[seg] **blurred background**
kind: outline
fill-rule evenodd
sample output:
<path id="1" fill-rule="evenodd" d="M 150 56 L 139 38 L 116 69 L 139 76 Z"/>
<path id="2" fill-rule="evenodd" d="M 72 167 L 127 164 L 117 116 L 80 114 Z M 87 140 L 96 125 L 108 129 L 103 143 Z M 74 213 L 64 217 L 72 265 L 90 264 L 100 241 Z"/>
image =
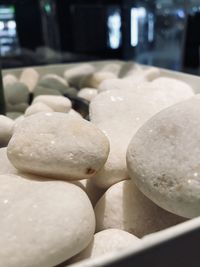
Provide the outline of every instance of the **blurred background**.
<path id="1" fill-rule="evenodd" d="M 10 68 L 26 66 L 51 64 L 108 59 L 118 59 L 134 61 L 144 64 L 152 65 L 177 70 L 194 73 L 199 73 L 200 51 L 200 0 L 192 0 L 188 1 L 178 0 L 102 0 L 18 0 L 0 0 L 0 53 L 3 68 Z"/>

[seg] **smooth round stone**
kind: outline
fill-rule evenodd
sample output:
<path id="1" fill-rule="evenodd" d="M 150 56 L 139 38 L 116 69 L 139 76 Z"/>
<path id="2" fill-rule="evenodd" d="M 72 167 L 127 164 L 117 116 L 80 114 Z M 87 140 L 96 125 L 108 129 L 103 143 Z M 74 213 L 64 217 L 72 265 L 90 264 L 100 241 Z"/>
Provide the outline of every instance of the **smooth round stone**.
<path id="1" fill-rule="evenodd" d="M 43 103 L 47 105 L 51 108 L 56 112 L 67 112 L 71 109 L 72 105 L 70 100 L 68 98 L 61 96 L 43 95 L 35 97 L 32 104 L 39 103 Z"/>
<path id="2" fill-rule="evenodd" d="M 0 115 L 0 147 L 4 147 L 7 146 L 7 145 L 9 141 L 12 136 L 13 132 L 14 122 L 13 120 L 3 115 Z"/>
<path id="3" fill-rule="evenodd" d="M 97 90 L 98 86 L 102 83 L 102 81 L 109 79 L 113 79 L 117 77 L 116 74 L 112 73 L 113 72 L 103 71 L 99 71 L 97 72 L 96 72 L 86 77 L 85 78 L 85 79 L 81 81 L 81 83 L 80 88 L 87 87 L 96 88 Z"/>
<path id="4" fill-rule="evenodd" d="M 98 93 L 97 89 L 91 88 L 85 88 L 81 89 L 78 93 L 77 96 L 82 98 L 90 102 Z"/>
<path id="5" fill-rule="evenodd" d="M 66 91 L 68 86 L 69 86 L 66 80 L 63 78 L 55 74 L 47 74 L 42 77 L 37 86 L 38 86 L 51 89 L 53 90 L 57 90 L 62 94 L 64 94 Z"/>
<path id="6" fill-rule="evenodd" d="M 5 74 L 7 75 L 3 76 L 3 83 L 4 87 L 8 85 L 10 85 L 16 83 L 18 81 L 16 77 L 17 76 L 15 76 L 12 74 Z"/>
<path id="7" fill-rule="evenodd" d="M 22 71 L 19 81 L 20 79 L 20 82 L 25 84 L 28 88 L 30 92 L 33 92 L 36 85 L 38 81 L 39 77 L 39 73 L 33 68 L 26 68 Z"/>
<path id="8" fill-rule="evenodd" d="M 127 163 L 129 174 L 143 193 L 158 205 L 163 208 L 178 215 L 190 218 L 195 217 L 200 215 L 200 185 L 199 178 L 200 174 L 199 170 L 200 154 L 200 138 L 199 134 L 200 128 L 200 95 L 196 95 L 188 100 L 175 105 L 164 110 L 153 117 L 145 124 L 141 127 L 133 138 L 129 145 L 127 153 Z"/>
<path id="9" fill-rule="evenodd" d="M 74 66 L 76 67 L 69 68 L 64 71 L 64 77 L 69 84 L 76 87 L 77 88 L 79 88 L 79 85 L 82 79 L 83 79 L 87 76 L 90 75 L 95 72 L 95 67 L 93 65 L 89 64 L 81 64 L 78 66 Z"/>
<path id="10" fill-rule="evenodd" d="M 131 180 L 127 180 L 118 183 L 110 187 L 98 202 L 95 208 L 96 222 L 96 230 L 101 231 L 105 229 L 114 228 L 124 230 L 133 234 L 139 237 L 143 237 L 145 235 L 156 232 L 174 225 L 184 221 L 185 219 L 170 213 L 162 209 L 156 205 L 150 200 L 143 195 L 137 188 Z"/>
<path id="11" fill-rule="evenodd" d="M 73 184 L 61 181 L 51 181 L 31 180 L 25 179 L 19 176 L 11 175 L 0 175 L 0 211 L 1 215 L 4 219 L 0 221 L 1 237 L 0 242 L 1 249 L 0 251 L 1 265 L 9 267 L 13 266 L 28 267 L 52 267 L 70 258 L 87 247 L 93 236 L 95 225 L 95 219 L 93 210 L 90 202 L 85 192 Z"/>
<path id="12" fill-rule="evenodd" d="M 47 105 L 41 102 L 37 102 L 39 103 L 36 103 L 32 105 L 27 108 L 24 114 L 25 117 L 32 115 L 36 113 L 43 112 L 53 112 L 53 109 L 51 108 Z"/>
<path id="13" fill-rule="evenodd" d="M 4 92 L 5 94 L 5 98 L 6 102 L 12 105 L 14 105 L 22 103 L 28 103 L 29 98 L 29 94 L 28 87 L 24 84 L 20 82 L 14 82 L 16 83 L 6 85 L 5 88 Z"/>
<path id="14" fill-rule="evenodd" d="M 78 180 L 94 176 L 104 165 L 107 159 L 109 151 L 109 142 L 105 135 L 95 126 L 91 123 L 83 119 L 75 118 L 67 114 L 54 112 L 52 113 L 38 113 L 28 117 L 20 123 L 20 127 L 16 127 L 13 136 L 8 145 L 8 158 L 15 167 L 22 171 L 29 173 L 58 179 L 73 180 Z"/>
<path id="15" fill-rule="evenodd" d="M 54 90 L 50 88 L 45 88 L 40 86 L 36 86 L 34 90 L 34 97 L 36 98 L 37 96 L 44 95 L 53 95 L 60 96 L 63 94 L 59 93 L 61 92 L 55 89 Z"/>
<path id="16" fill-rule="evenodd" d="M 139 247 L 141 243 L 140 239 L 139 239 L 135 236 L 125 231 L 117 229 L 109 229 L 101 231 L 95 234 L 94 237 L 86 249 L 85 249 L 77 255 L 73 257 L 70 261 L 70 263 L 78 262 L 85 259 L 90 258 L 94 258 L 102 256 L 106 254 L 112 253 L 115 252 L 121 252 L 132 248 Z"/>
<path id="17" fill-rule="evenodd" d="M 0 175 L 5 174 L 17 174 L 18 172 L 18 170 L 12 165 L 7 156 L 7 147 L 2 147 L 4 148 L 0 148 Z"/>

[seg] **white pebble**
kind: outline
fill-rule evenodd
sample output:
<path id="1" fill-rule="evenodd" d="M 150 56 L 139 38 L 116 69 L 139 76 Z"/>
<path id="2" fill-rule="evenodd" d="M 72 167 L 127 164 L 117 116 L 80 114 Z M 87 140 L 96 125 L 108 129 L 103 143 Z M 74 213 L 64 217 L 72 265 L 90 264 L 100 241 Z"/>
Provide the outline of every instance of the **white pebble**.
<path id="1" fill-rule="evenodd" d="M 95 126 L 91 123 L 83 119 L 76 118 L 64 113 L 52 112 L 54 113 L 38 113 L 28 117 L 20 123 L 20 127 L 16 127 L 13 136 L 8 145 L 8 157 L 14 166 L 20 170 L 29 173 L 58 179 L 73 180 L 78 180 L 94 176 L 103 166 L 107 158 L 109 151 L 109 143 L 105 135 Z"/>
<path id="2" fill-rule="evenodd" d="M 70 263 L 78 262 L 85 259 L 99 257 L 110 253 L 117 252 L 121 253 L 126 250 L 133 248 L 138 247 L 142 244 L 141 243 L 140 239 L 139 239 L 133 235 L 125 231 L 117 229 L 109 229 L 101 231 L 95 234 L 94 237 L 86 249 L 85 249 L 77 255 L 70 260 Z"/>
<path id="3" fill-rule="evenodd" d="M 86 194 L 78 187 L 70 183 L 59 181 L 46 181 L 25 179 L 19 176 L 11 175 L 0 175 L 0 213 L 4 219 L 0 221 L 1 236 L 0 241 L 1 248 L 0 252 L 1 266 L 40 267 L 48 267 L 57 265 L 70 258 L 78 253 L 87 247 L 93 236 L 95 225 L 95 219 L 93 210 L 90 202 Z"/>
<path id="4" fill-rule="evenodd" d="M 45 95 L 40 95 L 42 96 L 38 96 L 33 100 L 33 104 L 41 102 L 47 105 L 51 108 L 56 112 L 68 112 L 71 108 L 72 105 L 70 100 L 67 98 L 63 96 L 59 96 Z"/>
<path id="5" fill-rule="evenodd" d="M 127 231 L 139 237 L 143 237 L 143 236 L 169 227 L 184 221 L 185 219 L 170 213 L 162 209 L 156 205 L 150 200 L 143 195 L 137 188 L 131 180 L 127 180 L 118 183 L 110 187 L 98 202 L 95 208 L 96 222 L 96 230 L 101 231 L 105 229 L 115 228 Z"/>
<path id="6" fill-rule="evenodd" d="M 200 95 L 196 95 L 188 100 L 168 108 L 162 111 L 153 117 L 145 124 L 141 127 L 133 138 L 128 148 L 127 157 L 127 164 L 131 178 L 132 178 L 143 193 L 158 205 L 167 210 L 176 214 L 189 218 L 195 217 L 200 215 L 200 186 L 199 177 L 200 147 L 199 143 L 200 119 Z"/>
<path id="7" fill-rule="evenodd" d="M 92 74 L 95 70 L 95 67 L 93 65 L 89 64 L 81 64 L 81 65 L 66 69 L 64 72 L 64 77 L 69 84 L 78 88 L 81 81 L 83 79 L 87 76 Z"/>
<path id="8" fill-rule="evenodd" d="M 98 93 L 97 89 L 91 88 L 85 88 L 81 89 L 78 93 L 77 96 L 82 98 L 90 102 L 97 94 Z"/>
<path id="9" fill-rule="evenodd" d="M 80 86 L 80 88 L 87 87 L 95 88 L 97 89 L 102 82 L 103 81 L 109 79 L 113 79 L 117 77 L 116 74 L 115 74 L 111 72 L 102 71 L 98 71 L 94 73 L 89 76 L 85 77 L 86 78 L 82 80 Z"/>
<path id="10" fill-rule="evenodd" d="M 28 87 L 30 92 L 33 92 L 36 85 L 38 81 L 39 77 L 39 75 L 37 71 L 33 68 L 25 68 L 22 72 L 19 80 L 23 83 Z"/>
<path id="11" fill-rule="evenodd" d="M 62 94 L 66 93 L 68 86 L 69 86 L 67 81 L 63 78 L 55 74 L 45 74 L 40 80 L 38 84 L 39 88 L 40 87 L 48 88 L 53 90 L 57 90 Z"/>
<path id="12" fill-rule="evenodd" d="M 32 105 L 27 108 L 24 114 L 25 117 L 32 115 L 39 112 L 53 112 L 53 109 L 51 108 L 47 105 L 41 102 L 36 102 L 36 103 Z"/>

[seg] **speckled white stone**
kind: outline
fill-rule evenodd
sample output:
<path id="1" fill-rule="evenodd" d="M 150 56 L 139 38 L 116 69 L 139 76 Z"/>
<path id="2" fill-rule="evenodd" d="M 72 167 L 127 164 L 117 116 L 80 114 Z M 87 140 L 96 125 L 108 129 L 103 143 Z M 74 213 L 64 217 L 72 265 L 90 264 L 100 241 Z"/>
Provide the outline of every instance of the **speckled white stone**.
<path id="1" fill-rule="evenodd" d="M 32 105 L 27 108 L 24 114 L 25 117 L 32 115 L 39 112 L 53 112 L 53 109 L 51 108 L 47 105 L 41 102 L 36 102 L 36 103 Z"/>
<path id="2" fill-rule="evenodd" d="M 28 87 L 30 92 L 33 92 L 36 85 L 38 81 L 39 77 L 39 75 L 37 71 L 33 68 L 25 68 L 22 72 L 19 80 L 23 83 Z"/>
<path id="3" fill-rule="evenodd" d="M 40 80 L 38 84 L 38 86 L 51 89 L 53 90 L 57 90 L 63 94 L 66 93 L 67 89 L 68 85 L 69 86 L 67 81 L 63 78 L 55 74 L 53 74 L 49 73 L 49 74 L 44 75 Z"/>
<path id="4" fill-rule="evenodd" d="M 107 161 L 103 168 L 92 180 L 100 187 L 107 188 L 115 183 L 128 178 L 126 163 L 126 151 L 129 143 L 135 133 L 147 120 L 160 111 L 165 108 L 176 103 L 192 97 L 194 94 L 191 88 L 183 89 L 181 95 L 178 87 L 177 91 L 173 88 L 165 86 L 166 87 L 161 88 L 151 85 L 151 83 L 146 83 L 134 90 L 127 89 L 121 90 L 113 90 L 100 93 L 90 102 L 90 120 L 96 125 L 106 134 L 110 142 L 110 153 Z"/>
<path id="5" fill-rule="evenodd" d="M 16 266 L 25 267 L 52 267 L 66 260 L 83 250 L 89 243 L 93 236 L 95 225 L 94 213 L 90 202 L 83 190 L 73 184 L 61 181 L 51 181 L 31 180 L 25 179 L 19 176 L 11 175 L 0 175 L 0 212 L 3 219 L 0 222 L 0 234 L 1 232 L 0 244 L 1 248 L 0 253 L 0 266 L 5 267 L 12 267 Z"/>
<path id="6" fill-rule="evenodd" d="M 200 184 L 199 180 L 200 172 L 200 139 L 199 135 L 200 127 L 200 95 L 197 95 L 189 100 L 178 104 L 164 110 L 152 118 L 144 125 L 139 130 L 133 138 L 128 148 L 127 157 L 127 163 L 130 175 L 142 192 L 158 205 L 176 214 L 190 218 L 195 217 L 200 215 Z"/>
<path id="7" fill-rule="evenodd" d="M 67 68 L 64 72 L 64 77 L 69 84 L 78 88 L 79 88 L 82 79 L 83 79 L 87 76 L 92 74 L 95 70 L 95 67 L 93 65 L 89 64 L 81 64 L 81 65 L 70 68 Z"/>
<path id="8" fill-rule="evenodd" d="M 14 122 L 13 120 L 3 115 L 0 115 L 0 147 L 4 147 L 7 146 L 7 145 L 9 141 L 12 136 L 13 132 Z"/>
<path id="9" fill-rule="evenodd" d="M 71 108 L 72 105 L 70 100 L 67 98 L 63 96 L 58 96 L 46 95 L 43 95 L 35 97 L 32 104 L 39 103 L 39 102 L 43 103 L 47 105 L 51 108 L 56 112 L 68 112 Z"/>
<path id="10" fill-rule="evenodd" d="M 185 220 L 183 218 L 170 213 L 162 209 L 156 205 L 150 200 L 143 195 L 137 188 L 131 180 L 125 180 L 127 181 L 122 181 L 110 187 L 98 202 L 95 208 L 96 222 L 96 230 L 100 231 L 111 228 L 115 228 L 127 231 L 139 237 L 158 231 L 179 223 Z"/>
<path id="11" fill-rule="evenodd" d="M 77 255 L 73 257 L 70 261 L 70 263 L 78 262 L 85 259 L 89 258 L 93 258 L 100 257 L 100 256 L 114 252 L 121 252 L 133 248 L 138 247 L 141 243 L 140 239 L 139 239 L 133 235 L 125 231 L 117 229 L 108 229 L 102 231 L 95 234 L 94 237 L 86 249 L 85 249 Z"/>
<path id="12" fill-rule="evenodd" d="M 16 83 L 18 80 L 13 74 L 7 74 L 3 76 L 3 83 L 4 87 L 8 85 Z"/>
<path id="13" fill-rule="evenodd" d="M 28 117 L 20 123 L 20 127 L 16 127 L 13 136 L 8 145 L 8 157 L 14 166 L 20 170 L 28 173 L 55 178 L 55 179 L 78 180 L 91 177 L 103 167 L 107 158 L 109 151 L 109 142 L 105 135 L 95 126 L 91 123 L 83 119 L 75 118 L 67 114 L 54 112 L 52 113 L 38 113 Z"/>
<path id="14" fill-rule="evenodd" d="M 90 102 L 98 93 L 97 89 L 93 88 L 85 88 L 81 89 L 78 93 L 77 96 L 82 98 Z"/>

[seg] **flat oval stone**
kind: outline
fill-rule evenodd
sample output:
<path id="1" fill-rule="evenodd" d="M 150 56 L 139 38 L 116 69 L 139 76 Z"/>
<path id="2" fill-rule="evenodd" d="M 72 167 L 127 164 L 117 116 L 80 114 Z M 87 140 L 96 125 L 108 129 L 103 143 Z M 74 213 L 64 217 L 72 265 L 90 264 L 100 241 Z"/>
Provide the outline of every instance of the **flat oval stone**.
<path id="1" fill-rule="evenodd" d="M 85 63 L 87 64 L 81 64 L 78 66 L 73 67 L 71 68 L 67 68 L 64 72 L 64 77 L 69 84 L 76 87 L 78 89 L 81 82 L 81 80 L 90 75 L 95 71 L 95 67 L 93 65 L 89 64 Z"/>
<path id="2" fill-rule="evenodd" d="M 0 175 L 0 213 L 3 219 L 0 222 L 0 229 L 1 236 L 0 241 L 1 251 L 0 249 L 1 266 L 11 267 L 15 266 L 26 267 L 52 267 L 70 258 L 87 247 L 93 236 L 95 228 L 95 219 L 93 210 L 90 202 L 87 196 L 83 190 L 73 184 L 61 181 L 51 181 L 31 180 L 25 179 L 19 176 L 11 175 Z"/>
<path id="3" fill-rule="evenodd" d="M 77 255 L 73 257 L 70 261 L 70 263 L 78 262 L 85 259 L 90 258 L 94 258 L 99 257 L 103 255 L 119 251 L 130 249 L 135 247 L 139 247 L 141 241 L 135 236 L 125 231 L 117 229 L 108 229 L 99 232 L 94 235 L 94 237 L 86 249 L 85 249 Z"/>
<path id="4" fill-rule="evenodd" d="M 38 103 L 39 102 L 43 103 L 47 105 L 51 108 L 56 112 L 67 112 L 71 109 L 72 105 L 70 100 L 68 98 L 61 96 L 43 95 L 35 97 L 32 104 Z"/>
<path id="5" fill-rule="evenodd" d="M 77 96 L 82 98 L 90 102 L 97 94 L 98 93 L 97 89 L 93 88 L 85 88 L 81 89 L 78 93 Z"/>
<path id="6" fill-rule="evenodd" d="M 67 114 L 54 112 L 52 113 L 38 113 L 28 117 L 20 123 L 20 127 L 16 127 L 13 136 L 8 145 L 8 156 L 12 164 L 18 169 L 22 171 L 46 177 L 51 177 L 57 179 L 78 180 L 92 177 L 102 168 L 106 161 L 109 151 L 109 142 L 105 135 L 95 126 L 91 123 L 83 119 L 77 118 Z"/>
<path id="7" fill-rule="evenodd" d="M 13 132 L 14 122 L 13 120 L 3 115 L 0 115 L 0 147 L 4 147 L 7 146 L 7 145 L 9 141 L 12 136 Z"/>
<path id="8" fill-rule="evenodd" d="M 25 68 L 22 72 L 20 76 L 20 82 L 25 84 L 28 88 L 30 92 L 33 92 L 36 85 L 38 81 L 39 77 L 39 73 L 33 68 Z"/>
<path id="9" fill-rule="evenodd" d="M 105 229 L 114 228 L 124 230 L 133 234 L 138 237 L 142 237 L 145 235 L 159 231 L 179 223 L 185 221 L 185 219 L 168 212 L 154 204 L 154 203 L 143 195 L 137 188 L 131 180 L 125 180 L 127 181 L 122 181 L 110 187 L 101 198 L 97 203 L 95 208 L 96 222 L 96 232 L 101 231 Z"/>
<path id="10" fill-rule="evenodd" d="M 62 94 L 66 93 L 67 87 L 69 86 L 66 80 L 63 78 L 55 74 L 47 74 L 42 77 L 37 85 L 38 86 L 51 89 L 53 90 L 57 90 Z"/>
<path id="11" fill-rule="evenodd" d="M 199 178 L 200 174 L 200 138 L 199 134 L 200 128 L 200 95 L 196 95 L 188 100 L 175 105 L 164 110 L 153 117 L 145 124 L 141 127 L 133 138 L 129 145 L 127 153 L 127 163 L 129 174 L 142 192 L 159 206 L 173 213 L 189 218 L 195 217 L 200 215 L 200 182 Z"/>
<path id="12" fill-rule="evenodd" d="M 47 105 L 41 102 L 36 102 L 36 103 L 32 105 L 27 108 L 24 114 L 25 117 L 32 115 L 36 113 L 43 112 L 53 112 L 53 109 L 51 108 Z"/>

